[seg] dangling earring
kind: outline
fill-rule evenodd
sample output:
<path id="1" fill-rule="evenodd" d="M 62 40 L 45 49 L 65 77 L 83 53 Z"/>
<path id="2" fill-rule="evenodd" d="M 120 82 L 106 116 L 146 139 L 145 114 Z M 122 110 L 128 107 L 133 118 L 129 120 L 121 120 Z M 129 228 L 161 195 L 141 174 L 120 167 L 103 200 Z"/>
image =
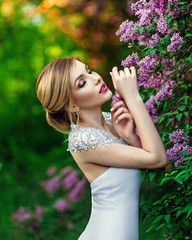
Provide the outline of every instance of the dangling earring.
<path id="1" fill-rule="evenodd" d="M 78 106 L 77 108 L 77 122 L 76 124 L 78 127 L 79 123 L 79 117 L 80 111 Z"/>

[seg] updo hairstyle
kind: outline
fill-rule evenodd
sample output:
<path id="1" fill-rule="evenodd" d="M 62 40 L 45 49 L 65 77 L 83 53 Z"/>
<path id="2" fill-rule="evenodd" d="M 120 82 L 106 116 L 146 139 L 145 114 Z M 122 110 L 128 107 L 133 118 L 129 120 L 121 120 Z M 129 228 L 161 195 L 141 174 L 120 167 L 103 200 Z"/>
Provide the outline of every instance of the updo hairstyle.
<path id="1" fill-rule="evenodd" d="M 69 110 L 73 108 L 74 104 L 74 100 L 70 86 L 70 68 L 74 65 L 76 60 L 81 61 L 76 57 L 70 57 L 68 58 L 60 58 L 53 61 L 46 65 L 40 73 L 37 80 L 36 87 L 36 92 L 39 99 L 45 109 L 46 113 L 46 117 L 48 124 L 55 128 L 57 130 L 63 133 L 68 133 L 70 128 L 71 124 L 77 121 L 78 116 L 76 112 L 70 112 Z"/>

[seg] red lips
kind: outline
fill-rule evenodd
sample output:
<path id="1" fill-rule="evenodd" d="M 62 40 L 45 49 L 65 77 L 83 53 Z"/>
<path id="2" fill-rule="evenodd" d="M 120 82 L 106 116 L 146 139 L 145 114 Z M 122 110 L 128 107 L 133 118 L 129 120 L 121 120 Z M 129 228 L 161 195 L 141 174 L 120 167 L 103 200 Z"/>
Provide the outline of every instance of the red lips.
<path id="1" fill-rule="evenodd" d="M 101 86 L 99 94 L 100 93 L 104 90 L 102 89 L 105 89 L 105 85 L 104 82 Z"/>

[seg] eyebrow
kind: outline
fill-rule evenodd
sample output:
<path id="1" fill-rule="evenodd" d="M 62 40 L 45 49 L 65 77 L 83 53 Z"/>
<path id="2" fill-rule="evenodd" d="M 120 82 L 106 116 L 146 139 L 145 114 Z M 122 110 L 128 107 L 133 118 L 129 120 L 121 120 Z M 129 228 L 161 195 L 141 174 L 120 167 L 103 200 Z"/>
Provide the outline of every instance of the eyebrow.
<path id="1" fill-rule="evenodd" d="M 74 87 L 76 83 L 82 76 L 83 78 L 84 74 L 80 74 L 76 79 L 74 83 Z M 87 70 L 86 66 L 87 67 L 89 66 L 86 65 L 85 66 L 86 72 Z"/>

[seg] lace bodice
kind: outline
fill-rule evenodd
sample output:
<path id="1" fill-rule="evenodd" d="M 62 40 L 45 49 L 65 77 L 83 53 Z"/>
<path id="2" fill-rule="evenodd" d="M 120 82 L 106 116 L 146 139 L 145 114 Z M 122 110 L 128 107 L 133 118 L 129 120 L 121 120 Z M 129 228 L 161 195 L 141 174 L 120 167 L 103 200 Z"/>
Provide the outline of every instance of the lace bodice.
<path id="1" fill-rule="evenodd" d="M 96 128 L 90 127 L 86 127 L 80 126 L 82 125 L 76 126 L 75 124 L 71 124 L 71 129 L 68 136 L 68 147 L 67 151 L 73 151 L 78 152 L 76 151 L 86 150 L 90 148 L 94 148 L 111 143 L 114 143 L 127 144 L 123 139 L 119 138 L 118 138 L 112 134 L 104 130 Z M 103 115 L 106 121 L 110 122 L 112 124 L 111 116 L 111 112 L 102 112 Z"/>

